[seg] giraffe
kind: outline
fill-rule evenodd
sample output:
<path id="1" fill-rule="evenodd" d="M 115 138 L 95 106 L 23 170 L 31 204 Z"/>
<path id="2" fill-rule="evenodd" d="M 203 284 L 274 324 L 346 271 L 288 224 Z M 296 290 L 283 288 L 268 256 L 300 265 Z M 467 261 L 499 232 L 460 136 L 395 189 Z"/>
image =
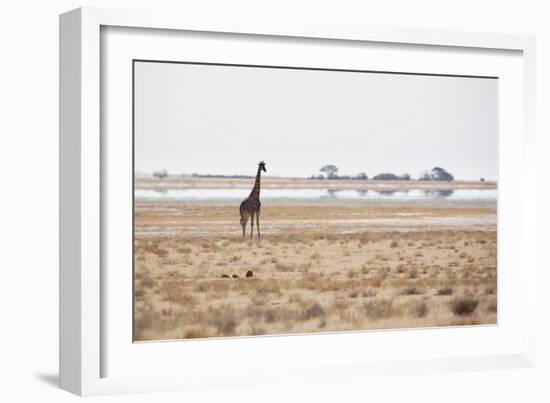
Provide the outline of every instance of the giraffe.
<path id="1" fill-rule="evenodd" d="M 266 172 L 265 163 L 263 160 L 258 163 L 258 169 L 254 186 L 250 194 L 240 205 L 240 215 L 241 217 L 240 222 L 243 232 L 243 238 L 245 235 L 245 230 L 249 216 L 251 219 L 251 232 L 250 237 L 253 237 L 254 216 L 256 216 L 258 239 L 260 238 L 259 218 L 261 205 L 260 200 L 260 191 L 261 171 Z"/>

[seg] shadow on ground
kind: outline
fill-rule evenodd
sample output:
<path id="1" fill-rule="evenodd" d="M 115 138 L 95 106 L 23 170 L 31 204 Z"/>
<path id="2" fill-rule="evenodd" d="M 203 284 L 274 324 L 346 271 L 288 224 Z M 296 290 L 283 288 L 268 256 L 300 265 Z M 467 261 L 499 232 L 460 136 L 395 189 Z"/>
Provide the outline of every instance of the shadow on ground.
<path id="1" fill-rule="evenodd" d="M 35 374 L 36 378 L 40 380 L 46 384 L 53 387 L 59 387 L 59 376 L 58 374 L 48 373 L 37 373 L 39 374 Z"/>

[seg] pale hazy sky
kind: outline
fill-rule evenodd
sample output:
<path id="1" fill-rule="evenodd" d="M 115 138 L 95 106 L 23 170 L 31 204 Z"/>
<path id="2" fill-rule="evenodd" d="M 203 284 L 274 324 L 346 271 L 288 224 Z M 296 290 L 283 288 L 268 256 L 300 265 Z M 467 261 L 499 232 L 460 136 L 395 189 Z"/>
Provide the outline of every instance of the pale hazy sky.
<path id="1" fill-rule="evenodd" d="M 497 179 L 497 156 L 498 80 L 492 79 L 425 76 L 346 72 L 135 62 L 135 168 L 137 173 L 148 173 L 162 168 L 171 173 L 234 174 L 255 175 L 258 160 L 265 160 L 269 176 L 307 176 L 318 173 L 319 167 L 330 163 L 339 167 L 339 173 L 354 175 L 363 171 L 370 177 L 382 172 L 408 173 L 415 177 L 422 171 L 437 166 L 445 168 L 458 179 Z"/>

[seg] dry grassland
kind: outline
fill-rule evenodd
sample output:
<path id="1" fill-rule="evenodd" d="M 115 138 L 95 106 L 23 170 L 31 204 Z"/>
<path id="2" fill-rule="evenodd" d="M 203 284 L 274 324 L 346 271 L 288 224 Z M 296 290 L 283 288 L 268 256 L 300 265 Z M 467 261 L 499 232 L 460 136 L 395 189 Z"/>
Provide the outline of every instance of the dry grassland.
<path id="1" fill-rule="evenodd" d="M 405 209 L 274 206 L 262 214 L 263 237 L 260 242 L 241 237 L 237 210 L 226 206 L 194 205 L 143 205 L 136 208 L 134 323 L 135 341 L 312 332 L 484 324 L 495 324 L 497 316 L 496 226 L 484 224 L 454 227 L 443 220 L 436 226 L 424 224 L 426 217 L 467 219 L 490 217 L 496 222 L 496 210 L 472 209 Z M 396 216 L 404 225 L 387 225 Z M 361 222 L 379 222 L 370 226 L 360 226 Z M 253 277 L 245 277 L 247 271 L 253 271 Z"/>

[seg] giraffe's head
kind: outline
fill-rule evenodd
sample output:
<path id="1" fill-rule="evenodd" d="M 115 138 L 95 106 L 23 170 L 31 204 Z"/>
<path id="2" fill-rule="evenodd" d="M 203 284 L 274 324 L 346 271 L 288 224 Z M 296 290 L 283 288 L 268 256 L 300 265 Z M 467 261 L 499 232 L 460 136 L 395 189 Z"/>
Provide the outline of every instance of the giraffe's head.
<path id="1" fill-rule="evenodd" d="M 260 170 L 263 170 L 261 171 L 267 172 L 265 167 L 265 163 L 264 161 L 260 161 L 258 165 L 259 165 Z"/>

